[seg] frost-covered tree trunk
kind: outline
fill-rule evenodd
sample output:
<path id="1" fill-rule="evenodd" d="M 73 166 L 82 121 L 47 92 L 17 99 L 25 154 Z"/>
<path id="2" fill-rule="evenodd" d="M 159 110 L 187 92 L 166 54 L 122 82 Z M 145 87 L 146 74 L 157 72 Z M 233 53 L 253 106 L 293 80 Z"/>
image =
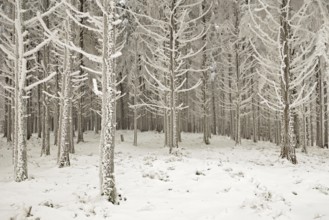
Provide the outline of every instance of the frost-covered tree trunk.
<path id="1" fill-rule="evenodd" d="M 69 123 L 68 121 L 69 125 L 69 153 L 75 153 L 74 142 L 74 137 L 75 135 L 74 130 L 73 113 L 73 105 L 71 99 L 70 100 L 69 115 L 70 115 L 69 118 Z"/>
<path id="2" fill-rule="evenodd" d="M 206 53 L 207 48 L 205 47 L 203 48 L 202 61 L 202 65 L 201 69 L 203 69 L 202 76 L 201 74 L 201 79 L 202 85 L 201 83 L 202 103 L 202 110 L 203 130 L 203 140 L 206 145 L 210 144 L 210 135 L 209 114 L 209 102 L 210 104 L 209 95 L 208 83 L 209 81 L 209 73 L 207 69 L 207 51 Z M 201 11 L 201 15 L 206 9 L 205 5 L 206 3 L 204 0 L 200 6 L 201 7 Z M 207 22 L 206 16 L 203 16 L 202 20 L 204 27 L 205 29 L 206 27 L 206 20 Z M 205 34 L 202 38 L 201 40 L 205 43 L 207 43 L 207 35 Z"/>
<path id="3" fill-rule="evenodd" d="M 77 116 L 78 122 L 77 120 L 78 126 L 78 130 L 77 143 L 82 142 L 84 142 L 83 133 L 84 130 L 83 127 L 84 120 L 83 115 L 83 104 L 82 106 L 83 101 L 83 97 L 81 96 L 82 97 L 78 98 L 77 112 Z M 84 49 L 85 45 L 84 44 L 84 32 L 83 28 L 79 28 L 79 47 L 82 49 Z M 80 52 L 79 57 L 80 65 L 79 71 L 80 69 L 80 75 L 83 75 L 83 68 L 82 70 L 81 66 L 84 66 L 83 56 Z M 85 2 L 85 0 L 79 0 L 79 10 L 80 12 L 84 12 Z M 83 93 L 86 88 L 82 85 L 80 85 L 80 93 Z M 82 17 L 81 22 L 84 26 L 85 22 L 84 19 Z"/>
<path id="4" fill-rule="evenodd" d="M 259 116 L 257 110 L 258 110 L 257 105 L 260 105 L 257 103 L 258 89 L 258 83 L 255 83 L 258 82 L 257 79 L 253 80 L 253 78 L 251 82 L 252 86 L 252 113 L 253 131 L 253 141 L 254 143 L 258 142 L 258 123 L 257 123 Z M 255 80 L 256 82 L 254 82 Z"/>
<path id="5" fill-rule="evenodd" d="M 175 66 L 176 58 L 176 49 L 177 51 L 176 44 L 176 35 L 175 37 L 176 29 L 176 25 L 175 21 L 176 11 L 175 7 L 176 5 L 176 0 L 172 0 L 171 9 L 170 24 L 170 36 L 169 40 L 170 48 L 169 54 L 170 52 L 169 60 L 170 58 L 169 73 L 169 89 L 170 87 L 169 104 L 170 113 L 169 118 L 170 118 L 169 127 L 169 152 L 172 153 L 173 149 L 173 148 L 177 147 L 177 129 L 176 131 L 177 122 L 176 113 L 177 113 L 176 104 L 177 106 L 176 100 L 177 102 L 176 83 L 175 81 L 176 77 L 176 69 L 175 71 L 176 65 Z"/>
<path id="6" fill-rule="evenodd" d="M 60 129 L 59 148 L 59 161 L 58 163 L 60 168 L 63 167 L 70 166 L 69 152 L 70 150 L 70 132 L 71 134 L 69 122 L 70 122 L 70 97 L 71 91 L 70 93 L 71 87 L 70 76 L 68 76 L 69 72 L 66 70 L 62 77 L 62 91 L 63 99 L 60 113 L 61 113 Z M 70 62 L 68 61 L 64 61 L 64 63 L 66 62 Z"/>
<path id="7" fill-rule="evenodd" d="M 240 70 L 240 58 L 241 60 L 240 53 L 240 48 L 241 46 L 239 41 L 240 25 L 240 7 L 239 2 L 236 2 L 235 5 L 234 9 L 235 21 L 234 26 L 235 24 L 235 33 L 236 39 L 234 45 L 235 64 L 236 90 L 235 111 L 235 144 L 237 145 L 241 145 L 241 104 L 242 100 L 241 93 L 242 82 Z"/>
<path id="8" fill-rule="evenodd" d="M 132 74 L 132 78 L 133 82 L 132 81 L 133 86 L 132 90 L 133 96 L 133 122 L 134 136 L 133 145 L 136 146 L 137 146 L 137 135 L 138 123 L 138 119 L 139 115 L 138 114 L 138 107 L 136 106 L 138 103 L 139 89 L 139 80 L 141 68 L 140 61 L 139 49 L 138 45 L 139 43 L 138 41 L 139 39 L 140 38 L 136 37 L 135 42 L 135 50 L 134 65 L 134 69 Z"/>
<path id="9" fill-rule="evenodd" d="M 48 105 L 49 105 L 48 97 L 45 95 L 43 95 L 43 103 L 42 101 L 43 107 L 43 111 L 42 133 L 42 150 L 41 155 L 50 155 L 50 134 L 49 115 L 49 109 Z M 47 66 L 48 64 L 48 58 L 45 57 L 44 60 L 44 65 Z M 44 83 L 43 88 L 43 90 L 47 92 L 48 91 L 46 83 Z M 48 52 L 48 48 L 45 48 L 44 51 L 46 54 L 43 56 L 47 56 Z M 44 77 L 46 77 L 47 72 L 44 72 Z"/>
<path id="10" fill-rule="evenodd" d="M 317 76 L 317 81 L 318 79 L 317 86 L 317 129 L 316 127 L 317 140 L 316 142 L 317 146 L 321 147 L 322 148 L 324 144 L 324 97 L 323 92 L 324 94 L 323 87 L 324 83 L 322 70 L 320 64 L 321 66 L 321 61 L 318 65 Z"/>
<path id="11" fill-rule="evenodd" d="M 235 119 L 234 114 L 235 114 L 233 109 L 231 109 L 229 110 L 230 114 L 230 118 L 229 122 L 230 134 L 229 134 L 232 140 L 236 140 L 235 124 Z M 232 82 L 231 77 L 229 77 L 228 82 L 228 86 L 230 91 L 232 90 Z M 233 100 L 231 91 L 228 98 L 230 105 L 233 105 Z M 233 71 L 231 67 L 231 65 L 228 70 L 228 74 L 229 76 L 233 75 Z M 231 62 L 232 56 L 233 55 L 229 54 L 228 55 L 229 64 Z"/>
<path id="12" fill-rule="evenodd" d="M 7 142 L 12 142 L 12 131 L 13 125 L 12 127 L 14 120 L 13 121 L 12 105 L 13 107 L 12 102 L 13 104 L 12 94 L 11 92 L 7 92 L 7 96 L 6 107 L 7 111 L 6 124 L 6 134 Z M 11 85 L 11 80 L 8 78 L 6 78 L 7 85 Z"/>
<path id="13" fill-rule="evenodd" d="M 38 85 L 37 88 L 37 130 L 38 138 L 41 138 L 42 136 L 42 119 L 43 121 L 42 116 L 42 100 L 41 89 L 42 85 Z M 30 136 L 29 134 L 28 136 Z"/>
<path id="14" fill-rule="evenodd" d="M 281 72 L 282 76 L 281 81 L 281 87 L 282 99 L 284 107 L 282 117 L 282 138 L 281 157 L 290 160 L 293 164 L 297 164 L 297 159 L 295 153 L 294 134 L 293 127 L 294 123 L 291 106 L 291 101 L 292 97 L 290 83 L 292 76 L 290 70 L 291 54 L 291 50 L 289 41 L 291 37 L 291 28 L 289 23 L 290 17 L 290 0 L 282 0 L 281 5 L 281 16 L 280 20 L 281 24 L 281 30 L 280 37 L 282 62 L 281 65 Z"/>
<path id="15" fill-rule="evenodd" d="M 59 107 L 61 102 L 57 99 L 55 99 L 54 102 L 54 113 L 53 117 L 54 129 L 54 145 L 57 146 L 58 144 L 59 136 L 60 118 L 60 111 Z M 58 94 L 59 90 L 59 77 L 57 74 L 55 77 L 54 93 L 57 94 Z"/>
<path id="16" fill-rule="evenodd" d="M 307 141 L 308 137 L 307 132 L 307 115 L 306 117 L 307 111 L 308 111 L 305 103 L 303 103 L 302 107 L 301 105 L 302 119 L 302 152 L 307 153 Z M 303 97 L 305 97 L 305 93 L 303 90 Z M 302 86 L 306 85 L 305 84 L 304 80 Z"/>
<path id="17" fill-rule="evenodd" d="M 83 119 L 83 104 L 82 106 L 83 101 L 83 97 L 79 97 L 77 101 L 77 123 L 78 129 L 77 127 L 78 132 L 77 139 L 77 143 L 82 142 L 84 142 L 83 131 L 84 133 L 83 124 L 84 120 Z M 79 47 L 83 49 L 84 49 L 84 32 L 83 28 L 80 28 L 79 33 Z M 84 66 L 83 54 L 82 56 L 81 52 L 79 55 L 80 67 L 80 75 L 83 75 L 83 70 L 80 66 Z M 79 0 L 79 10 L 80 12 L 84 12 L 84 8 L 85 0 Z M 86 88 L 82 85 L 80 85 L 80 93 L 83 93 Z M 82 19 L 81 23 L 84 24 L 84 19 Z"/>
<path id="18" fill-rule="evenodd" d="M 71 55 L 69 50 L 66 46 L 64 49 L 63 71 L 62 78 L 62 86 L 61 91 L 62 95 L 61 106 L 60 114 L 61 114 L 60 118 L 59 151 L 59 157 L 58 164 L 60 168 L 70 166 L 70 159 L 69 159 L 71 131 L 70 126 L 70 120 L 71 116 L 70 112 L 71 98 L 71 86 L 72 88 L 71 79 L 71 64 L 72 60 Z M 66 18 L 65 25 L 65 40 L 68 45 L 71 38 L 71 26 L 70 21 Z"/>
<path id="19" fill-rule="evenodd" d="M 215 83 L 216 85 L 215 79 L 212 79 L 211 84 L 212 107 L 212 118 L 213 122 L 212 131 L 215 136 L 217 133 L 217 99 L 215 91 Z"/>
<path id="20" fill-rule="evenodd" d="M 50 127 L 49 123 L 50 119 L 49 108 L 49 100 L 47 95 L 43 94 L 42 97 L 42 104 L 43 108 L 42 115 L 43 113 L 42 130 L 42 150 L 41 155 L 50 155 Z M 50 70 L 49 66 L 50 60 L 49 61 L 50 51 L 49 45 L 46 45 L 43 50 L 43 78 L 46 78 L 48 75 Z M 43 7 L 46 11 L 47 10 L 49 6 L 49 0 L 43 0 Z M 48 94 L 48 89 L 46 81 L 44 84 L 43 82 L 43 91 L 47 92 Z M 45 17 L 45 22 L 48 27 L 49 25 L 49 19 Z"/>
<path id="21" fill-rule="evenodd" d="M 101 163 L 100 170 L 100 174 L 101 194 L 107 197 L 108 200 L 113 203 L 117 203 L 118 196 L 116 189 L 114 171 L 114 155 L 115 141 L 116 119 L 116 81 L 115 64 L 113 55 L 115 54 L 115 30 L 114 26 L 115 16 L 115 0 L 103 1 L 103 33 L 102 62 L 102 126 L 100 146 L 100 159 Z"/>
<path id="22" fill-rule="evenodd" d="M 26 132 L 27 134 L 26 119 L 26 102 L 24 98 L 25 94 L 24 90 L 27 71 L 27 61 L 24 56 L 24 30 L 22 12 L 23 0 L 21 1 L 16 1 L 15 4 L 16 13 L 15 14 L 15 73 L 15 99 L 14 106 L 15 104 L 14 141 L 14 173 L 16 182 L 20 182 L 25 180 L 28 178 L 27 165 Z"/>
<path id="23" fill-rule="evenodd" d="M 310 104 L 310 118 L 309 122 L 310 126 L 309 127 L 310 131 L 309 129 L 311 144 L 310 142 L 311 146 L 314 146 L 314 122 L 312 113 L 313 111 L 313 105 L 311 101 Z"/>
<path id="24" fill-rule="evenodd" d="M 77 129 L 78 133 L 77 138 L 77 143 L 84 142 L 83 131 L 84 130 L 83 127 L 83 121 L 84 123 L 82 110 L 83 108 L 82 104 L 83 100 L 82 102 L 82 97 L 80 98 L 78 98 L 77 111 Z"/>

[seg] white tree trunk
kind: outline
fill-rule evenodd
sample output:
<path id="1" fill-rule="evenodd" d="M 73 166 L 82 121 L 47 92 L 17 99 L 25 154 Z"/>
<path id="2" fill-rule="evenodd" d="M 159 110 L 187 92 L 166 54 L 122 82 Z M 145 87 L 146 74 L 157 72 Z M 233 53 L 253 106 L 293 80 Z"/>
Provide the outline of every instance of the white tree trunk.
<path id="1" fill-rule="evenodd" d="M 27 71 L 27 62 L 24 56 L 24 41 L 23 36 L 24 30 L 23 26 L 22 9 L 23 1 L 15 1 L 16 8 L 15 27 L 15 66 L 15 104 L 14 145 L 14 173 L 16 182 L 20 182 L 25 180 L 28 178 L 27 165 L 26 132 L 26 103 L 24 99 L 25 92 L 24 90 L 25 82 Z"/>
<path id="2" fill-rule="evenodd" d="M 102 100 L 102 126 L 100 148 L 100 176 L 101 194 L 107 197 L 108 200 L 113 203 L 117 203 L 117 195 L 114 172 L 114 154 L 115 142 L 116 120 L 116 79 L 114 58 L 112 56 L 115 52 L 115 35 L 113 23 L 115 19 L 115 2 L 113 1 L 103 1 L 103 6 L 106 14 L 103 14 L 103 46 L 102 53 L 103 57 L 102 70 L 102 91 L 103 95 Z"/>
<path id="3" fill-rule="evenodd" d="M 60 148 L 59 155 L 59 168 L 63 167 L 70 166 L 69 152 L 70 150 L 70 133 L 71 133 L 69 124 L 71 115 L 70 114 L 70 110 L 71 88 L 71 78 L 70 74 L 71 66 L 71 57 L 70 52 L 67 47 L 64 50 L 64 59 L 63 68 L 64 70 L 62 78 L 62 95 L 61 116 L 60 129 L 59 150 Z M 65 30 L 66 43 L 70 42 L 71 32 L 70 21 L 66 19 Z"/>

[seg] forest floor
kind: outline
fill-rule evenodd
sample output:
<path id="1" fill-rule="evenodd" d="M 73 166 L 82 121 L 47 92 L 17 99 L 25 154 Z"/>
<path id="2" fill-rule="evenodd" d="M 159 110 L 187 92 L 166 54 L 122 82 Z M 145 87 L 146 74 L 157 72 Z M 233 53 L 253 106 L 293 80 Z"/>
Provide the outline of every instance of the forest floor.
<path id="1" fill-rule="evenodd" d="M 71 167 L 58 169 L 56 165 L 56 147 L 52 147 L 51 156 L 40 158 L 40 139 L 32 138 L 28 144 L 28 158 L 29 180 L 18 184 L 13 181 L 13 171 L 11 159 L 11 149 L 4 140 L 0 138 L 0 220 L 23 219 L 28 207 L 32 207 L 30 220 L 96 220 L 100 219 L 123 220 L 223 220 L 248 220 L 287 219 L 296 220 L 329 219 L 329 151 L 315 147 L 309 148 L 309 155 L 302 154 L 297 148 L 298 165 L 293 165 L 285 160 L 279 159 L 280 148 L 267 142 L 254 143 L 244 140 L 242 146 L 235 146 L 229 138 L 214 136 L 210 145 L 202 144 L 202 134 L 182 134 L 183 141 L 176 155 L 168 155 L 168 149 L 163 147 L 163 134 L 152 132 L 139 133 L 139 147 L 132 146 L 133 133 L 129 131 L 118 131 L 117 135 L 123 134 L 126 141 L 121 143 L 117 137 L 116 156 L 116 178 L 117 186 L 122 198 L 120 205 L 115 206 L 105 201 L 99 194 L 98 170 L 99 162 L 99 137 L 91 132 L 85 135 L 85 142 L 75 146 L 76 152 L 71 158 Z"/>

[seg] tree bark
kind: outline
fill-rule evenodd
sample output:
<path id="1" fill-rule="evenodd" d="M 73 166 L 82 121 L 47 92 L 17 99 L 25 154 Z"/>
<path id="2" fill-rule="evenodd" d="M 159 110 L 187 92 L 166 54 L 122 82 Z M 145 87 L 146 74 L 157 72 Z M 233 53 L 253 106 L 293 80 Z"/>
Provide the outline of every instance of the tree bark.
<path id="1" fill-rule="evenodd" d="M 27 140 L 26 119 L 26 100 L 24 99 L 25 93 L 24 89 L 26 76 L 27 72 L 27 61 L 24 57 L 24 42 L 23 35 L 24 31 L 22 14 L 23 6 L 24 1 L 16 1 L 15 4 L 16 8 L 15 19 L 16 20 L 15 25 L 15 56 L 16 54 L 15 61 L 15 103 L 14 101 L 15 106 L 14 141 L 14 178 L 16 182 L 20 182 L 25 180 L 28 178 L 27 163 L 27 153 L 26 144 Z"/>
<path id="2" fill-rule="evenodd" d="M 111 56 L 115 53 L 115 32 L 113 24 L 115 17 L 115 5 L 114 1 L 103 1 L 103 5 L 105 13 L 103 11 L 103 44 L 102 53 L 103 57 L 102 68 L 102 91 L 103 95 L 102 100 L 102 130 L 100 146 L 100 176 L 101 194 L 107 197 L 110 202 L 116 204 L 118 199 L 116 188 L 114 172 L 114 158 L 116 122 L 116 83 L 115 64 L 114 60 Z"/>
<path id="3" fill-rule="evenodd" d="M 290 62 L 291 50 L 289 41 L 290 39 L 290 26 L 289 22 L 290 10 L 289 0 L 282 0 L 281 9 L 281 20 L 282 30 L 280 38 L 283 54 L 281 55 L 282 65 L 281 63 L 283 77 L 281 80 L 282 89 L 282 93 L 283 97 L 282 98 L 284 106 L 282 118 L 282 140 L 281 157 L 290 160 L 293 164 L 297 164 L 297 160 L 295 152 L 294 135 L 293 127 L 294 119 L 292 113 L 291 104 L 291 100 L 290 79 L 291 81 Z"/>
<path id="4" fill-rule="evenodd" d="M 78 98 L 77 115 L 77 124 L 78 128 L 77 143 L 84 142 L 83 131 L 83 125 L 84 121 L 83 116 L 83 104 L 82 106 L 83 101 L 83 97 L 79 97 L 81 98 Z M 79 47 L 82 49 L 84 49 L 84 32 L 83 28 L 80 28 L 79 37 Z M 81 66 L 84 66 L 84 63 L 83 56 L 80 52 L 79 56 L 80 66 L 80 75 L 83 75 L 84 72 Z M 79 10 L 80 12 L 84 12 L 84 6 L 85 0 L 80 0 L 80 6 Z M 81 85 L 80 89 L 80 93 L 82 94 L 86 88 L 85 89 L 84 85 Z M 81 23 L 83 24 L 85 23 L 83 17 Z"/>

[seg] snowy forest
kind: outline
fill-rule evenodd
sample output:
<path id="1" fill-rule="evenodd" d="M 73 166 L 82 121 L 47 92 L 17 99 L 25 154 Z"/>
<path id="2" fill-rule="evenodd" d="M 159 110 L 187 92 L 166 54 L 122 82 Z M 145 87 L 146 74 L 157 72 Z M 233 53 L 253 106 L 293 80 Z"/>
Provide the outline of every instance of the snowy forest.
<path id="1" fill-rule="evenodd" d="M 0 205 L 0 219 L 48 219 L 166 219 L 329 219 L 329 182 L 328 149 L 329 138 L 329 1 L 325 0 L 0 0 L 0 193 L 4 198 Z"/>

